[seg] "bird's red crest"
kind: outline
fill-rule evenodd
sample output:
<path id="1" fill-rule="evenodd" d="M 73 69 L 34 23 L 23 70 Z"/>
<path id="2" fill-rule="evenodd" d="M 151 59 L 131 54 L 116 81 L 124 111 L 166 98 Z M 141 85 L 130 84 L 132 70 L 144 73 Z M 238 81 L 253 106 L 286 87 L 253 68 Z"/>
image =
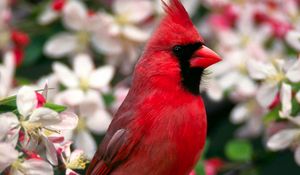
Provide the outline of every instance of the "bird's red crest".
<path id="1" fill-rule="evenodd" d="M 166 15 L 165 15 L 153 36 L 150 40 L 148 46 L 151 45 L 152 47 L 159 46 L 160 48 L 164 48 L 164 46 L 169 47 L 173 44 L 180 43 L 180 44 L 189 43 L 202 42 L 203 40 L 199 34 L 197 30 L 193 24 L 187 12 L 184 7 L 180 1 L 181 0 L 170 0 L 170 2 L 168 5 L 166 2 L 162 1 Z"/>
<path id="2" fill-rule="evenodd" d="M 193 25 L 192 21 L 191 21 L 187 12 L 184 7 L 180 1 L 181 0 L 171 0 L 169 5 L 163 0 L 162 1 L 164 9 L 167 14 L 167 16 L 165 20 L 167 20 L 170 22 L 178 24 L 183 26 L 192 27 Z"/>

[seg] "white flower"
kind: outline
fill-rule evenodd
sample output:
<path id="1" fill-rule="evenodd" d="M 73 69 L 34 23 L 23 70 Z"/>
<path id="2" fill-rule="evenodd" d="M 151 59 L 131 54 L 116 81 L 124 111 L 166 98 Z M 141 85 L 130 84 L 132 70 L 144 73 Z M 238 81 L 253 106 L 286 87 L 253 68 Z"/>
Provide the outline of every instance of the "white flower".
<path id="1" fill-rule="evenodd" d="M 63 22 L 64 26 L 74 32 L 63 32 L 56 35 L 51 38 L 46 44 L 44 48 L 44 52 L 48 55 L 54 58 L 60 58 L 64 56 L 68 56 L 81 51 L 86 51 L 88 45 L 91 38 L 94 38 L 95 32 L 102 29 L 99 26 L 102 22 L 98 14 L 93 15 L 89 15 L 87 10 L 84 4 L 80 1 L 74 0 L 70 0 L 65 4 L 62 12 Z M 51 12 L 50 15 L 51 17 Z"/>
<path id="2" fill-rule="evenodd" d="M 72 143 L 73 142 L 67 142 L 62 145 L 59 145 L 57 149 L 60 157 L 66 168 L 66 170 L 65 174 L 68 175 L 80 175 L 74 171 L 72 170 L 77 169 L 85 169 L 88 162 L 86 158 L 85 157 L 84 152 L 81 150 L 74 150 L 72 153 L 70 147 Z"/>
<path id="3" fill-rule="evenodd" d="M 59 114 L 56 112 L 48 108 L 42 107 L 37 108 L 38 102 L 36 94 L 34 90 L 29 87 L 25 86 L 20 89 L 17 95 L 17 108 L 20 115 L 20 122 L 14 113 L 7 113 L 1 114 L 0 120 L 3 120 L 3 125 L 9 126 L 10 131 L 8 135 L 12 143 L 16 144 L 18 138 L 18 134 L 20 129 L 24 130 L 24 139 L 20 141 L 25 150 L 34 150 L 38 145 L 38 140 L 42 139 L 43 142 L 46 147 L 46 154 L 48 159 L 52 164 L 56 165 L 57 163 L 56 153 L 53 150 L 53 145 L 50 139 L 54 139 L 53 133 L 57 133 L 62 130 L 70 130 L 74 129 L 77 125 L 78 119 L 76 115 L 72 113 L 67 113 L 67 112 Z"/>
<path id="4" fill-rule="evenodd" d="M 285 83 L 283 83 L 281 89 L 280 93 L 280 97 L 282 108 L 280 112 L 279 110 L 279 113 L 280 117 L 284 118 L 286 117 L 290 117 L 292 109 L 292 102 L 291 104 L 292 96 L 292 87 L 289 85 Z"/>
<path id="5" fill-rule="evenodd" d="M 105 106 L 99 93 L 91 90 L 87 92 L 84 96 L 83 101 L 77 106 L 73 107 L 73 111 L 77 111 L 79 118 L 78 126 L 74 132 L 68 132 L 68 138 L 73 138 L 75 147 L 84 151 L 89 159 L 91 159 L 97 149 L 97 145 L 91 133 L 92 132 L 96 134 L 104 134 L 108 127 L 112 119 L 111 115 L 105 110 Z"/>
<path id="6" fill-rule="evenodd" d="M 13 164 L 9 173 L 12 175 L 54 175 L 53 168 L 50 164 L 45 161 L 41 159 L 36 159 L 20 160 L 20 159 L 16 161 Z"/>
<path id="7" fill-rule="evenodd" d="M 114 73 L 114 68 L 111 66 L 103 66 L 95 69 L 91 59 L 89 55 L 85 54 L 79 54 L 74 58 L 73 66 L 74 72 L 64 65 L 60 63 L 54 63 L 53 67 L 55 74 L 59 80 L 64 86 L 68 88 L 64 93 L 70 95 L 74 95 L 70 101 L 76 100 L 82 98 L 83 94 L 82 91 L 86 91 L 92 89 L 103 90 L 108 87 Z"/>
<path id="8" fill-rule="evenodd" d="M 268 148 L 274 151 L 282 150 L 288 148 L 298 137 L 299 139 L 300 133 L 300 129 L 285 129 L 280 131 L 275 134 L 268 140 L 267 145 Z"/>
<path id="9" fill-rule="evenodd" d="M 8 167 L 14 162 L 18 159 L 18 151 L 16 151 L 12 144 L 3 142 L 0 142 L 0 174 L 3 171 Z"/>
<path id="10" fill-rule="evenodd" d="M 250 76 L 254 79 L 259 80 L 263 80 L 262 84 L 258 90 L 257 95 L 256 97 L 261 106 L 266 108 L 270 106 L 273 101 L 279 90 L 278 86 L 286 79 L 290 80 L 292 82 L 299 82 L 300 80 L 300 76 L 298 76 L 300 73 L 300 59 L 293 61 L 291 65 L 287 60 L 282 60 L 276 59 L 271 62 L 271 60 L 266 62 L 254 60 L 255 59 L 248 60 L 247 65 L 247 66 Z"/>
<path id="11" fill-rule="evenodd" d="M 265 109 L 264 111 L 259 105 L 254 98 L 253 98 L 243 102 L 242 102 L 236 105 L 231 112 L 230 117 L 231 122 L 235 124 L 240 124 L 245 123 L 236 131 L 236 135 L 239 137 L 246 138 L 250 138 L 257 137 L 261 132 L 263 128 L 262 117 L 265 113 Z"/>
<path id="12" fill-rule="evenodd" d="M 288 44 L 292 47 L 298 51 L 300 51 L 300 32 L 298 31 L 289 31 L 285 38 Z"/>
<path id="13" fill-rule="evenodd" d="M 127 95 L 129 91 L 129 87 L 123 86 L 118 86 L 114 91 L 114 95 L 115 99 L 113 105 L 112 103 L 112 108 L 114 111 L 118 111 L 117 110 L 121 105 L 125 99 L 125 98 Z"/>
<path id="14" fill-rule="evenodd" d="M 0 173 L 3 171 L 14 162 L 18 159 L 18 155 L 19 155 L 18 151 L 15 150 L 15 144 L 11 143 L 10 139 L 9 139 L 11 136 L 11 132 L 17 125 L 18 120 L 12 116 L 8 116 L 11 117 L 12 117 L 12 119 L 5 116 L 1 116 L 0 114 Z M 8 122 L 5 121 L 8 120 Z"/>
<path id="15" fill-rule="evenodd" d="M 14 57 L 13 53 L 9 52 L 6 52 L 4 56 L 4 61 L 3 65 L 0 65 L 0 100 L 3 98 L 7 97 L 9 95 L 12 88 L 12 84 L 15 70 Z"/>
<path id="16" fill-rule="evenodd" d="M 211 67 L 209 71 L 213 72 L 212 76 L 214 77 L 214 83 L 210 86 L 215 86 L 212 88 L 209 87 L 205 89 L 208 91 L 208 95 L 217 95 L 216 99 L 221 99 L 222 95 L 219 95 L 226 91 L 230 90 L 231 94 L 229 95 L 236 100 L 240 101 L 248 98 L 253 96 L 256 92 L 257 86 L 255 82 L 251 79 L 249 77 L 247 74 L 245 63 L 248 57 L 246 52 L 235 50 L 236 51 L 228 52 L 225 56 L 223 61 Z"/>
<path id="17" fill-rule="evenodd" d="M 140 46 L 145 43 L 150 36 L 152 29 L 151 24 L 148 19 L 154 15 L 154 4 L 149 0 L 130 0 L 126 1 L 122 0 L 115 0 L 112 7 L 113 14 L 109 14 L 105 12 L 100 12 L 99 17 L 101 18 L 102 24 L 101 22 L 102 27 L 96 32 L 92 40 L 96 49 L 103 53 L 107 56 L 107 60 L 112 64 L 117 65 L 121 64 L 122 71 L 127 73 L 131 70 L 132 66 L 138 58 L 140 51 Z"/>

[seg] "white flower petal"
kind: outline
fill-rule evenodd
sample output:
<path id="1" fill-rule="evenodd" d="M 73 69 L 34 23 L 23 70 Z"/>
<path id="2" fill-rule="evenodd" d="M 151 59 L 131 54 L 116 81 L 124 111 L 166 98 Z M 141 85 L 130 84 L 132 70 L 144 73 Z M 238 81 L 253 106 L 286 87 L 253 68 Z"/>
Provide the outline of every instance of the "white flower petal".
<path id="1" fill-rule="evenodd" d="M 285 83 L 283 83 L 281 88 L 280 97 L 282 108 L 280 112 L 279 111 L 280 116 L 284 118 L 285 117 L 289 117 L 292 109 L 292 104 L 291 99 L 292 101 L 292 87 L 289 85 Z"/>
<path id="2" fill-rule="evenodd" d="M 61 83 L 65 86 L 69 88 L 74 88 L 79 86 L 79 81 L 75 74 L 66 66 L 60 63 L 57 62 L 53 64 L 53 69 L 55 73 L 55 74 Z"/>
<path id="3" fill-rule="evenodd" d="M 276 70 L 273 65 L 265 63 L 252 59 L 248 59 L 247 64 L 247 68 L 251 78 L 258 80 L 261 80 L 267 78 L 268 76 L 276 74 L 277 71 Z"/>
<path id="4" fill-rule="evenodd" d="M 68 106 L 76 106 L 80 104 L 84 99 L 85 96 L 83 91 L 80 89 L 70 89 L 65 91 L 64 91 L 56 95 L 55 99 L 54 100 L 55 103 Z"/>
<path id="5" fill-rule="evenodd" d="M 297 98 L 298 103 L 300 103 L 300 91 L 298 91 L 296 95 L 296 100 Z"/>
<path id="6" fill-rule="evenodd" d="M 286 74 L 287 78 L 292 82 L 297 83 L 295 82 L 300 82 L 300 58 L 299 58 L 288 71 Z"/>
<path id="7" fill-rule="evenodd" d="M 6 168 L 12 164 L 13 162 L 17 160 L 19 152 L 15 150 L 15 149 L 11 144 L 7 143 L 0 143 L 0 173 Z"/>
<path id="8" fill-rule="evenodd" d="M 42 25 L 46 25 L 49 24 L 55 20 L 59 17 L 58 13 L 54 11 L 49 7 L 38 17 L 38 23 Z"/>
<path id="9" fill-rule="evenodd" d="M 267 84 L 263 84 L 258 90 L 256 97 L 256 99 L 261 106 L 265 108 L 267 108 L 271 105 L 275 98 L 278 92 L 278 88 L 277 85 Z"/>
<path id="10" fill-rule="evenodd" d="M 240 78 L 238 85 L 237 83 L 235 91 L 240 97 L 240 98 L 245 97 L 250 97 L 254 96 L 257 90 L 257 86 L 255 82 L 247 76 L 241 76 L 241 80 Z"/>
<path id="11" fill-rule="evenodd" d="M 94 115 L 87 117 L 86 122 L 88 128 L 93 132 L 97 134 L 101 134 L 105 133 L 105 132 L 108 128 L 111 122 L 112 118 L 110 114 L 104 110 L 98 110 Z"/>
<path id="12" fill-rule="evenodd" d="M 31 88 L 27 86 L 23 86 L 18 92 L 16 102 L 17 100 L 17 106 L 19 113 L 25 117 L 27 117 L 37 106 L 38 101 L 37 100 L 35 91 Z"/>
<path id="13" fill-rule="evenodd" d="M 68 168 L 66 170 L 66 175 L 81 175 L 76 172 Z"/>
<path id="14" fill-rule="evenodd" d="M 116 0 L 113 5 L 113 9 L 115 12 L 117 14 L 126 18 L 127 21 L 131 23 L 138 23 L 143 21 L 144 20 L 145 20 L 152 15 L 154 11 L 154 7 L 153 3 L 149 0 L 126 0 L 128 1 L 120 0 Z"/>
<path id="15" fill-rule="evenodd" d="M 276 151 L 285 149 L 289 147 L 290 145 L 294 140 L 296 138 L 300 135 L 300 130 L 298 129 L 287 129 L 280 131 L 272 136 L 268 141 L 267 143 L 267 147 L 271 150 Z"/>
<path id="16" fill-rule="evenodd" d="M 249 118 L 249 111 L 247 107 L 247 104 L 245 104 L 241 103 L 243 104 L 238 104 L 232 111 L 230 115 L 230 120 L 231 118 L 232 123 L 237 124 L 239 124 L 245 121 Z"/>
<path id="17" fill-rule="evenodd" d="M 82 130 L 78 132 L 75 138 L 75 142 L 74 144 L 76 148 L 81 149 L 85 152 L 88 159 L 91 159 L 96 151 L 97 149 L 96 143 L 94 139 L 91 134 L 87 131 L 86 130 Z"/>
<path id="18" fill-rule="evenodd" d="M 150 33 L 148 31 L 144 31 L 132 25 L 127 25 L 123 27 L 122 31 L 124 35 L 125 36 L 129 39 L 130 39 L 137 42 L 144 42 L 150 37 Z"/>
<path id="19" fill-rule="evenodd" d="M 104 32 L 102 33 L 97 33 L 93 35 L 92 40 L 93 45 L 95 48 L 97 50 L 102 53 L 110 55 L 116 55 L 120 54 L 123 50 L 123 48 L 122 41 L 118 38 L 107 33 L 108 32 Z"/>
<path id="20" fill-rule="evenodd" d="M 42 140 L 46 148 L 46 155 L 47 159 L 51 164 L 56 166 L 57 164 L 58 166 L 58 160 L 55 146 L 54 145 L 46 136 L 42 136 Z"/>
<path id="21" fill-rule="evenodd" d="M 87 54 L 78 54 L 74 59 L 74 70 L 76 75 L 81 79 L 88 79 L 89 76 L 94 68 L 93 61 L 92 63 L 92 58 Z"/>
<path id="22" fill-rule="evenodd" d="M 85 27 L 85 20 L 87 20 L 87 10 L 84 4 L 80 1 L 68 1 L 63 10 L 63 21 L 66 27 L 67 27 L 70 29 L 77 31 L 81 30 Z"/>
<path id="23" fill-rule="evenodd" d="M 112 66 L 106 65 L 108 66 L 103 66 L 94 71 L 90 76 L 89 83 L 91 88 L 95 88 L 100 89 L 108 85 L 110 84 L 108 83 L 112 80 L 114 73 L 114 67 Z"/>
<path id="24" fill-rule="evenodd" d="M 48 163 L 42 160 L 36 159 L 30 159 L 25 161 L 22 164 L 23 169 L 24 167 L 25 173 L 27 175 L 52 175 L 54 174 L 52 166 Z"/>
<path id="25" fill-rule="evenodd" d="M 65 164 L 69 163 L 68 162 L 68 160 L 71 154 L 71 150 L 70 146 L 72 145 L 72 141 L 69 141 L 65 142 L 63 144 L 57 145 L 57 151 L 59 155 L 64 163 Z"/>
<path id="26" fill-rule="evenodd" d="M 49 135 L 47 135 L 48 140 L 53 143 L 61 143 L 65 140 L 63 135 L 60 133 L 52 133 Z"/>
<path id="27" fill-rule="evenodd" d="M 72 130 L 76 128 L 78 123 L 78 117 L 75 113 L 64 111 L 66 112 L 63 112 L 59 114 L 61 122 L 60 120 L 60 122 L 50 126 L 48 126 L 46 127 L 52 129 L 57 130 Z"/>
<path id="28" fill-rule="evenodd" d="M 60 33 L 50 38 L 50 39 L 46 44 L 44 48 L 44 53 L 54 58 L 60 58 L 65 56 L 73 52 L 76 48 L 78 44 L 77 43 L 77 39 L 75 35 L 68 33 Z"/>
<path id="29" fill-rule="evenodd" d="M 84 99 L 80 105 L 79 106 L 79 110 L 80 116 L 85 117 L 93 115 L 96 112 L 100 109 L 104 109 L 105 107 L 105 105 L 100 93 L 100 92 L 94 90 L 90 90 L 86 92 Z"/>
<path id="30" fill-rule="evenodd" d="M 223 90 L 227 90 L 233 86 L 237 83 L 237 80 L 239 80 L 241 76 L 241 74 L 236 71 L 232 71 L 228 73 L 223 75 L 219 80 L 218 82 L 220 86 Z"/>
<path id="31" fill-rule="evenodd" d="M 6 52 L 4 55 L 4 64 L 7 69 L 10 70 L 11 75 L 15 70 L 15 56 L 13 52 Z"/>
<path id="32" fill-rule="evenodd" d="M 11 130 L 18 127 L 19 123 L 19 121 L 17 117 L 14 113 L 5 113 L 0 115 L 0 141 L 6 137 L 7 137 L 7 136 Z"/>
<path id="33" fill-rule="evenodd" d="M 288 44 L 292 47 L 298 51 L 300 51 L 300 32 L 298 31 L 289 31 L 286 36 L 286 38 L 285 38 Z"/>
<path id="34" fill-rule="evenodd" d="M 55 124 L 59 122 L 60 122 L 60 118 L 58 113 L 57 112 L 52 110 L 48 108 L 45 108 L 41 107 L 33 111 L 32 115 L 30 116 L 28 121 L 30 122 L 39 123 L 43 126 L 46 126 Z"/>

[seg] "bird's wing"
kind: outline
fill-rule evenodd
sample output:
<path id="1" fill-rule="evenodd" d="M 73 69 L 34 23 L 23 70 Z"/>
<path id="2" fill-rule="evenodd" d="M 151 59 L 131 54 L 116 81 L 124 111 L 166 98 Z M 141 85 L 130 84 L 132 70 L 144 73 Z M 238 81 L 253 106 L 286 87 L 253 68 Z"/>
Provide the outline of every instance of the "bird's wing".
<path id="1" fill-rule="evenodd" d="M 130 131 L 129 131 L 125 129 L 118 129 L 109 140 L 104 139 L 104 140 L 91 162 L 91 163 L 87 172 L 87 175 L 91 174 L 94 175 L 105 175 L 109 174 L 111 170 L 121 163 L 127 158 L 140 139 L 135 137 L 137 137 L 136 133 L 133 137 Z"/>
<path id="2" fill-rule="evenodd" d="M 124 112 L 124 110 L 120 110 L 116 115 L 101 144 L 90 164 L 86 175 L 105 175 L 109 174 L 111 170 L 121 164 L 130 154 L 134 148 L 138 143 L 142 135 L 141 132 L 133 132 L 127 127 L 130 122 L 134 117 L 133 112 Z"/>

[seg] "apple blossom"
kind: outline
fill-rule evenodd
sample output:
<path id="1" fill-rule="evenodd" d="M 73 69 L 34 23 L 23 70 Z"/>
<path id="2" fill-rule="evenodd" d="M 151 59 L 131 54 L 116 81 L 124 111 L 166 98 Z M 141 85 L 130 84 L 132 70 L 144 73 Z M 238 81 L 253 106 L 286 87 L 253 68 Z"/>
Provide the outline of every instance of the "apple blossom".
<path id="1" fill-rule="evenodd" d="M 79 1 L 74 0 L 70 0 L 63 6 L 62 13 L 62 18 L 64 26 L 72 32 L 62 32 L 57 34 L 50 39 L 46 44 L 44 48 L 44 52 L 48 55 L 54 58 L 60 58 L 66 56 L 71 56 L 76 53 L 80 52 L 84 52 L 88 51 L 88 45 L 92 39 L 97 37 L 98 33 L 102 30 L 102 23 L 104 23 L 101 18 L 99 14 L 90 15 L 87 9 L 83 3 Z M 98 42 L 92 42 L 95 48 L 99 48 Z"/>
<path id="2" fill-rule="evenodd" d="M 107 61 L 112 64 L 117 65 L 121 64 L 123 72 L 127 73 L 131 70 L 132 66 L 138 58 L 140 51 L 140 46 L 145 43 L 150 36 L 152 29 L 148 24 L 153 24 L 154 20 L 151 20 L 155 12 L 154 5 L 150 0 L 131 0 L 127 1 L 119 0 L 115 0 L 112 6 L 113 15 L 105 12 L 100 12 L 99 16 L 101 19 L 101 29 L 95 33 L 95 37 L 92 38 L 92 41 L 98 50 L 106 55 Z"/>
<path id="3" fill-rule="evenodd" d="M 112 119 L 111 115 L 105 110 L 105 106 L 99 93 L 95 91 L 88 91 L 84 96 L 81 102 L 76 106 L 72 106 L 70 109 L 76 112 L 79 117 L 78 127 L 74 131 L 70 131 L 66 133 L 66 137 L 74 140 L 74 145 L 75 147 L 84 151 L 89 159 L 91 159 L 93 155 L 97 148 L 97 146 L 95 141 L 90 132 L 97 134 L 104 134 L 108 127 Z"/>
<path id="4" fill-rule="evenodd" d="M 62 145 L 59 145 L 57 149 L 58 151 L 59 156 L 66 168 L 66 170 L 65 174 L 68 175 L 79 175 L 73 170 L 81 169 L 85 169 L 87 163 L 88 163 L 87 159 L 86 159 L 83 151 L 81 150 L 74 150 L 72 153 L 70 147 L 71 146 L 71 142 L 67 142 Z"/>
<path id="5" fill-rule="evenodd" d="M 291 64 L 285 60 L 281 59 L 278 59 L 266 61 L 259 61 L 252 59 L 253 60 L 248 60 L 247 65 L 248 70 L 250 75 L 253 79 L 259 80 L 263 80 L 262 84 L 259 88 L 256 96 L 257 100 L 260 104 L 262 107 L 266 107 L 270 106 L 273 101 L 279 90 L 278 87 L 281 83 L 287 79 L 288 80 L 292 82 L 299 82 L 300 80 L 299 76 L 300 72 L 300 59 L 291 62 L 293 63 Z"/>
<path id="6" fill-rule="evenodd" d="M 70 130 L 74 129 L 77 125 L 77 117 L 75 114 L 68 112 L 64 112 L 60 114 L 48 108 L 38 106 L 38 99 L 35 91 L 29 87 L 24 86 L 20 89 L 17 95 L 16 99 L 17 107 L 19 114 L 19 118 L 13 113 L 5 113 L 0 115 L 0 119 L 8 126 L 11 126 L 11 133 L 9 138 L 12 138 L 12 142 L 15 143 L 17 142 L 19 132 L 24 132 L 24 137 L 20 141 L 23 148 L 27 150 L 34 150 L 38 145 L 39 140 L 41 139 L 44 146 L 46 146 L 46 154 L 48 159 L 51 163 L 55 165 L 57 164 L 57 160 L 53 143 L 53 140 L 57 140 L 59 137 L 63 142 L 62 136 L 58 134 L 61 130 Z"/>

